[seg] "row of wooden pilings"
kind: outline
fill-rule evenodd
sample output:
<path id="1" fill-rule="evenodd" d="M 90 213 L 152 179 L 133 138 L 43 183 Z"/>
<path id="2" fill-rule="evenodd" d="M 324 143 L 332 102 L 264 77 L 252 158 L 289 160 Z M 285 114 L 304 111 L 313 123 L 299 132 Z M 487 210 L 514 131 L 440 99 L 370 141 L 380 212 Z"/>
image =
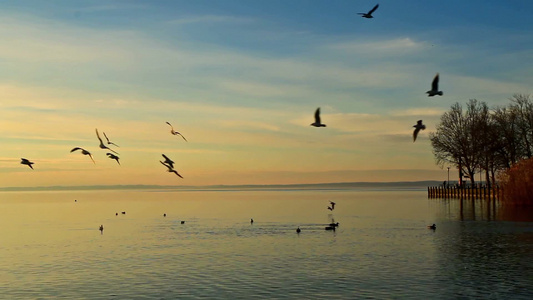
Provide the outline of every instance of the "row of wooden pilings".
<path id="1" fill-rule="evenodd" d="M 501 194 L 501 190 L 499 186 L 496 185 L 495 187 L 479 186 L 459 187 L 461 186 L 442 186 L 428 187 L 428 198 L 448 198 L 471 199 L 499 199 Z"/>

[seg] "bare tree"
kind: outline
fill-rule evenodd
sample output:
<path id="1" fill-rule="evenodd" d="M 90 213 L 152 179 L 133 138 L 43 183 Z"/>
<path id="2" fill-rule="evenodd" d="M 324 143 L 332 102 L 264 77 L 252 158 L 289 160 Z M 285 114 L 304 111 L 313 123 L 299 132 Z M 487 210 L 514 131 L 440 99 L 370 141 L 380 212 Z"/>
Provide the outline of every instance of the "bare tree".
<path id="1" fill-rule="evenodd" d="M 529 95 L 515 94 L 509 99 L 512 103 L 509 105 L 509 109 L 515 113 L 517 117 L 517 132 L 520 136 L 522 149 L 522 158 L 531 158 L 533 155 L 533 104 L 531 100 Z"/>
<path id="2" fill-rule="evenodd" d="M 458 167 L 461 173 L 466 173 L 470 179 L 473 186 L 475 183 L 475 171 L 487 163 L 487 157 L 491 156 L 488 152 L 489 142 L 490 115 L 488 107 L 486 103 L 471 99 L 467 104 L 467 110 L 463 114 L 463 107 L 458 103 L 453 104 L 451 109 L 442 116 L 440 124 L 438 124 L 436 132 L 429 135 L 433 147 L 433 151 L 436 161 L 441 167 L 448 163 L 452 164 Z"/>

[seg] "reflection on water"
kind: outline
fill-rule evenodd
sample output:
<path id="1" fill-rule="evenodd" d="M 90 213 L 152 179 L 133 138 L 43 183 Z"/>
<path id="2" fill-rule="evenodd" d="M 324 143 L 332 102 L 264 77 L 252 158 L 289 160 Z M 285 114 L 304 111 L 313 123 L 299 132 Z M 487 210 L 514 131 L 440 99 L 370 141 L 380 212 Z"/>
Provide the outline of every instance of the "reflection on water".
<path id="1" fill-rule="evenodd" d="M 436 207 L 441 207 L 436 211 L 439 213 L 444 213 L 444 217 L 452 219 L 455 218 L 461 221 L 501 221 L 524 222 L 533 222 L 533 206 L 519 206 L 505 205 L 496 200 L 479 199 L 475 200 L 465 199 L 432 199 L 429 201 L 434 201 Z"/>
<path id="2" fill-rule="evenodd" d="M 291 191 L 140 191 L 0 193 L 0 226 L 4 229 L 0 246 L 0 291 L 5 299 L 59 298 L 76 299 L 315 299 L 399 298 L 422 299 L 530 299 L 533 294 L 531 284 L 533 276 L 533 223 L 521 213 L 510 211 L 490 202 L 427 199 L 425 191 L 376 191 L 344 190 L 329 191 L 295 190 Z M 323 230 L 332 219 L 341 224 L 335 232 Z M 330 200 L 337 203 L 333 212 L 327 209 Z M 438 224 L 435 231 L 425 228 L 432 223 Z M 99 227 L 102 223 L 106 234 L 100 234 Z"/>

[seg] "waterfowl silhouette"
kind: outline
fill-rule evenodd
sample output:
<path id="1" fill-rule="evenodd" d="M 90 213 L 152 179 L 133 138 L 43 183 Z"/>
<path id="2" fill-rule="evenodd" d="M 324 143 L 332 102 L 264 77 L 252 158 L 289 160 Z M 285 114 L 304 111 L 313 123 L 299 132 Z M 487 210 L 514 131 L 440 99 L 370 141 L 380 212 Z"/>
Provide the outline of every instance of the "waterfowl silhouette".
<path id="1" fill-rule="evenodd" d="M 181 221 L 180 223 L 183 224 L 185 224 L 185 221 Z"/>
<path id="2" fill-rule="evenodd" d="M 173 164 L 175 163 L 164 154 L 161 155 L 165 158 L 165 159 L 164 163 L 168 165 L 172 168 L 174 167 Z"/>
<path id="3" fill-rule="evenodd" d="M 314 117 L 315 118 L 315 122 L 309 125 L 316 127 L 326 127 L 326 125 L 321 123 L 320 112 L 320 107 L 316 109 Z"/>
<path id="4" fill-rule="evenodd" d="M 327 226 L 326 225 L 325 230 L 330 230 L 335 231 L 336 229 L 336 227 L 334 226 Z"/>
<path id="5" fill-rule="evenodd" d="M 250 222 L 252 225 L 254 222 L 253 217 Z"/>
<path id="6" fill-rule="evenodd" d="M 430 229 L 435 230 L 436 228 L 436 224 L 431 224 L 433 225 L 428 225 L 427 228 Z"/>
<path id="7" fill-rule="evenodd" d="M 81 153 L 84 155 L 88 155 L 91 159 L 93 162 L 94 163 L 95 163 L 94 159 L 92 157 L 91 153 L 88 151 L 80 147 L 76 147 L 74 148 L 70 151 L 71 153 L 78 150 L 81 150 Z"/>
<path id="8" fill-rule="evenodd" d="M 103 134 L 107 141 L 107 144 L 113 145 L 119 147 L 118 145 L 110 141 L 106 134 L 105 133 L 104 131 Z"/>
<path id="9" fill-rule="evenodd" d="M 413 133 L 413 142 L 415 142 L 418 134 L 420 130 L 425 130 L 426 128 L 426 127 L 423 123 L 422 125 L 422 120 L 418 120 L 416 125 L 414 125 L 415 129 Z"/>
<path id="10" fill-rule="evenodd" d="M 32 164 L 35 164 L 27 159 L 23 158 L 21 158 L 21 162 L 20 163 L 24 165 L 28 165 L 31 169 L 33 169 Z"/>
<path id="11" fill-rule="evenodd" d="M 167 167 L 169 169 L 166 171 L 174 173 L 181 178 L 183 178 L 174 168 L 169 165 L 164 163 L 165 162 L 160 161 L 160 163 Z"/>
<path id="12" fill-rule="evenodd" d="M 164 213 L 163 216 L 166 217 L 166 213 Z"/>
<path id="13" fill-rule="evenodd" d="M 337 203 L 330 201 L 331 206 L 332 210 L 335 208 L 335 204 Z"/>
<path id="14" fill-rule="evenodd" d="M 443 92 L 438 90 L 439 77 L 439 73 L 437 73 L 432 82 L 431 90 L 427 91 L 428 97 L 431 97 L 437 95 L 442 96 L 443 94 Z"/>
<path id="15" fill-rule="evenodd" d="M 99 229 L 102 233 L 104 229 L 103 225 L 100 225 Z"/>
<path id="16" fill-rule="evenodd" d="M 301 229 L 298 227 L 296 231 L 298 234 L 301 232 Z"/>
<path id="17" fill-rule="evenodd" d="M 102 149 L 108 149 L 108 150 L 113 152 L 113 153 L 117 154 L 119 153 L 115 151 L 104 145 L 104 144 L 101 138 L 100 137 L 97 129 L 95 129 L 97 137 L 100 143 L 99 146 Z"/>
<path id="18" fill-rule="evenodd" d="M 357 13 L 362 16 L 360 17 L 369 18 L 373 18 L 372 14 L 379 6 L 379 4 L 378 4 L 374 6 L 371 10 L 366 13 Z"/>
<path id="19" fill-rule="evenodd" d="M 175 135 L 179 135 L 187 142 L 186 138 L 180 133 L 174 130 L 173 126 L 168 122 L 166 122 L 171 128 L 171 134 Z"/>
<path id="20" fill-rule="evenodd" d="M 106 153 L 107 156 L 111 159 L 115 159 L 120 166 L 119 157 L 111 153 Z"/>

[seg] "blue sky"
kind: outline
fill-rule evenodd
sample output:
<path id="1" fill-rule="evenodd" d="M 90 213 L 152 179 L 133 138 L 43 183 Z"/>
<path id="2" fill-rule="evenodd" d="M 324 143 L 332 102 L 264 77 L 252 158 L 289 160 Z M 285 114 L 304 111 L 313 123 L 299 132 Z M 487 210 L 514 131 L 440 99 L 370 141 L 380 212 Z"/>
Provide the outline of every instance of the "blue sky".
<path id="1" fill-rule="evenodd" d="M 180 184 L 220 184 L 422 180 L 443 178 L 444 171 L 435 165 L 427 136 L 435 127 L 441 115 L 455 102 L 463 103 L 473 98 L 487 102 L 490 106 L 505 105 L 513 93 L 531 94 L 533 74 L 533 3 L 522 1 L 382 1 L 373 19 L 363 19 L 356 13 L 369 11 L 377 3 L 368 1 L 222 1 L 15 1 L 0 4 L 0 96 L 0 177 L 6 186 L 33 185 L 136 184 L 176 184 L 176 179 L 165 173 L 158 161 L 162 152 L 175 158 L 185 178 Z M 116 167 L 95 144 L 94 128 L 107 131 L 120 146 L 122 168 Z M 441 76 L 440 86 L 445 96 L 429 98 L 424 94 L 437 71 Z M 85 147 L 95 153 L 96 167 L 68 151 L 75 146 Z M 165 120 L 173 123 L 191 142 L 184 144 L 171 138 Z M 18 164 L 20 156 L 37 162 L 32 182 L 26 180 L 28 171 Z M 321 107 L 325 129 L 309 127 L 315 107 Z M 412 144 L 412 126 L 421 118 L 428 127 Z"/>

